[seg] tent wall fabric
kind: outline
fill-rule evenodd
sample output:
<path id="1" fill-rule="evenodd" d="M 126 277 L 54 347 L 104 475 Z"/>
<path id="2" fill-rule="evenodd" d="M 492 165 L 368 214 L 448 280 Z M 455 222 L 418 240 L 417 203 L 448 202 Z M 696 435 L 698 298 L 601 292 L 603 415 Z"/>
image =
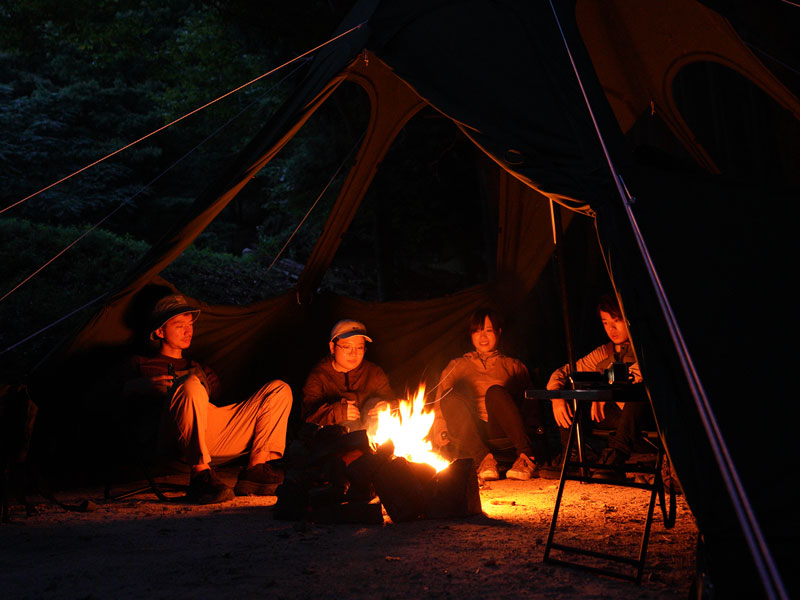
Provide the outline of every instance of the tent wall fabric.
<path id="1" fill-rule="evenodd" d="M 236 394 L 274 376 L 299 384 L 316 357 L 324 353 L 328 330 L 337 317 L 358 316 L 376 340 L 373 358 L 384 366 L 396 386 L 433 378 L 444 363 L 457 352 L 467 316 L 476 307 L 492 301 L 509 314 L 518 313 L 540 283 L 552 250 L 549 198 L 595 219 L 597 236 L 611 280 L 621 300 L 660 429 L 720 580 L 731 589 L 755 581 L 752 564 L 696 409 L 695 402 L 615 181 L 595 130 L 597 123 L 612 161 L 637 198 L 633 211 L 653 240 L 657 268 L 668 273 L 670 293 L 681 299 L 680 320 L 688 325 L 702 380 L 707 377 L 715 406 L 744 405 L 749 397 L 721 375 L 736 366 L 735 315 L 750 307 L 767 315 L 775 283 L 760 273 L 751 273 L 766 292 L 729 298 L 724 291 L 737 280 L 733 272 L 703 278 L 702 270 L 746 258 L 769 228 L 784 234 L 779 222 L 746 221 L 748 209 L 763 215 L 767 204 L 745 193 L 763 194 L 768 187 L 727 186 L 706 175 L 646 171 L 638 167 L 626 149 L 623 134 L 652 105 L 662 113 L 673 132 L 701 165 L 714 172 L 714 160 L 694 139 L 677 110 L 669 88 L 679 67 L 691 60 L 717 60 L 741 73 L 798 116 L 800 103 L 744 46 L 718 16 L 695 2 L 607 2 L 557 2 L 557 21 L 548 3 L 523 1 L 409 0 L 401 3 L 361 0 L 337 31 L 359 28 L 322 51 L 291 98 L 173 228 L 128 275 L 103 308 L 61 350 L 42 372 L 65 371 L 75 390 L 98 363 L 134 346 L 136 309 L 162 282 L 159 274 L 286 143 L 340 84 L 347 80 L 366 89 L 371 108 L 369 124 L 357 158 L 295 290 L 247 307 L 205 306 L 196 329 L 195 355 L 211 363 Z M 448 117 L 497 165 L 489 188 L 499 205 L 497 276 L 492 282 L 429 301 L 373 303 L 314 293 L 387 150 L 408 119 L 428 105 Z M 774 499 L 762 492 L 785 480 L 786 472 L 775 465 L 747 466 L 747 491 L 757 496 L 759 513 L 766 518 Z M 769 541 L 786 567 L 785 532 L 769 519 Z M 766 374 L 773 366 L 774 352 L 750 357 L 752 367 Z M 711 298 L 725 309 L 700 313 L 697 298 Z M 777 248 L 761 245 L 759 259 L 774 262 Z M 781 390 L 770 382 L 757 392 L 778 399 Z M 735 436 L 743 415 L 729 416 L 728 435 Z M 760 431 L 747 440 L 755 443 L 774 428 L 759 421 Z M 688 222 L 701 231 L 689 241 L 681 233 Z M 717 339 L 703 339 L 709 320 Z M 778 347 L 775 331 L 766 336 L 772 349 Z M 579 86 L 566 46 L 582 79 Z M 726 214 L 725 198 L 738 208 Z M 738 246 L 732 241 L 738 232 L 745 233 Z M 596 119 L 587 112 L 584 92 Z M 683 268 L 693 275 L 681 280 Z"/>
<path id="2" fill-rule="evenodd" d="M 720 172 L 713 159 L 697 140 L 678 110 L 673 93 L 673 83 L 678 72 L 688 64 L 705 61 L 718 63 L 739 73 L 759 87 L 800 120 L 800 107 L 791 92 L 758 60 L 725 19 L 705 6 L 691 0 L 643 3 L 620 0 L 608 2 L 585 0 L 577 3 L 576 15 L 581 34 L 605 93 L 622 130 L 627 133 L 642 114 L 649 111 L 658 113 L 696 161 L 711 172 Z"/>

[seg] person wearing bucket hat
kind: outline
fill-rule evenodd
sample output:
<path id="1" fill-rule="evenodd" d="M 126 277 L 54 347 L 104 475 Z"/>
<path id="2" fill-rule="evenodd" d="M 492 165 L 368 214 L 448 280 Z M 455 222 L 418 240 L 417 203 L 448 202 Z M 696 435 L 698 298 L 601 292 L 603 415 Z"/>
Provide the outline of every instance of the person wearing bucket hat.
<path id="1" fill-rule="evenodd" d="M 371 430 L 377 426 L 377 415 L 381 410 L 397 404 L 396 397 L 384 372 L 380 367 L 364 358 L 367 342 L 372 342 L 363 323 L 350 319 L 343 319 L 334 324 L 329 337 L 329 353 L 311 371 L 303 387 L 303 411 L 306 421 L 322 426 L 336 424 L 344 425 L 351 430 L 364 429 Z"/>
<path id="2" fill-rule="evenodd" d="M 160 338 L 156 333 L 156 331 L 163 328 L 167 321 L 176 316 L 183 314 L 190 314 L 192 324 L 200 315 L 200 309 L 190 304 L 184 296 L 176 294 L 166 296 L 158 301 L 155 306 L 150 317 L 150 340 L 155 341 Z"/>
<path id="3" fill-rule="evenodd" d="M 178 445 L 191 468 L 187 500 L 200 504 L 218 503 L 232 499 L 234 495 L 272 495 L 283 479 L 282 473 L 270 462 L 282 457 L 285 446 L 287 426 L 292 403 L 291 388 L 281 380 L 269 381 L 245 402 L 217 407 L 212 401 L 220 398 L 221 385 L 213 370 L 183 355 L 191 345 L 195 323 L 201 310 L 182 295 L 173 294 L 158 300 L 151 314 L 149 337 L 158 343 L 158 351 L 148 356 L 133 356 L 124 379 L 123 393 L 126 398 L 136 398 L 144 406 L 149 403 L 163 405 L 166 425 L 162 434 Z M 233 490 L 222 481 L 211 468 L 212 460 L 233 458 L 249 452 L 248 466 L 242 470 Z"/>

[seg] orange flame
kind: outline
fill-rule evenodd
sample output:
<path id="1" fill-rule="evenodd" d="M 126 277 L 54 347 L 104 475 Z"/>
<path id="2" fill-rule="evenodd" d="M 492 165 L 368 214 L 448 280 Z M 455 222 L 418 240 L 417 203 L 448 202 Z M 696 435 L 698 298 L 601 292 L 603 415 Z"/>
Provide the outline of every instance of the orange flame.
<path id="1" fill-rule="evenodd" d="M 400 400 L 398 414 L 394 415 L 389 407 L 378 414 L 378 424 L 376 432 L 372 437 L 372 441 L 379 445 L 391 440 L 395 448 L 394 455 L 418 463 L 426 463 L 434 467 L 437 472 L 448 466 L 449 462 L 441 457 L 433 451 L 431 443 L 424 440 L 433 425 L 434 412 L 425 410 L 425 386 L 421 384 L 413 401 Z"/>

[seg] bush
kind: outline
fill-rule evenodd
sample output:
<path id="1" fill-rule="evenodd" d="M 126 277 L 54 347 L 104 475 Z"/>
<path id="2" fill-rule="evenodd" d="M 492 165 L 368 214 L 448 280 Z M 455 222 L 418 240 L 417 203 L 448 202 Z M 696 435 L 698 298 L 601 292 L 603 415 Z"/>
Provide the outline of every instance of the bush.
<path id="1" fill-rule="evenodd" d="M 128 267 L 133 262 L 147 250 L 147 245 L 127 237 L 120 237 L 97 229 L 61 256 L 0 303 L 0 352 L 47 326 L 77 308 L 106 292 Z M 0 293 L 4 295 L 83 233 L 85 229 L 77 227 L 60 227 L 33 223 L 17 219 L 1 219 L 0 224 L 0 247 L 4 260 L 0 265 L 0 279 L 4 284 Z M 91 314 L 91 309 L 86 309 L 3 355 L 0 377 L 4 380 L 16 381 L 26 374 L 39 360 L 82 319 Z"/>

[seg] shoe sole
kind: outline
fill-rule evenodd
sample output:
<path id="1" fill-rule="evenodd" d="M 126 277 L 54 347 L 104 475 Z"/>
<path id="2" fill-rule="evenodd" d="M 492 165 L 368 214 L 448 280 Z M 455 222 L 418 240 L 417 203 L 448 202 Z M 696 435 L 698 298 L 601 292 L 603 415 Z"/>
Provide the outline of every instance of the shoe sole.
<path id="1" fill-rule="evenodd" d="M 499 480 L 499 474 L 496 472 L 482 472 L 477 474 L 479 478 L 485 481 L 494 481 Z"/>
<path id="2" fill-rule="evenodd" d="M 233 490 L 236 496 L 247 496 L 251 495 L 260 496 L 272 496 L 276 495 L 276 491 L 280 484 L 280 482 L 270 483 L 257 483 L 243 480 L 238 482 Z"/>
<path id="3" fill-rule="evenodd" d="M 527 473 L 515 472 L 508 471 L 505 478 L 514 480 L 525 481 L 531 479 L 533 476 Z"/>

